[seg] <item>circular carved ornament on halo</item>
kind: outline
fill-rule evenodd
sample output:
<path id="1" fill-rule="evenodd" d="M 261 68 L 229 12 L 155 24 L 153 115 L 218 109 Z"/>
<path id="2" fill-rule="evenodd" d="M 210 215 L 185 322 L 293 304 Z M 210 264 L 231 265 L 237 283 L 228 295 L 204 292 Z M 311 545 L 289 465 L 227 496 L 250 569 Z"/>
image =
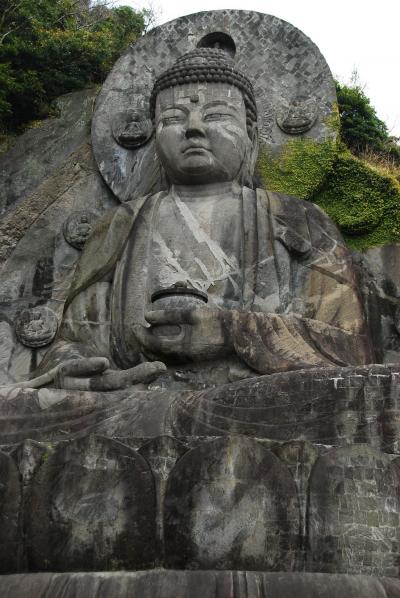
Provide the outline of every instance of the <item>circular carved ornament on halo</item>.
<path id="1" fill-rule="evenodd" d="M 335 85 L 328 65 L 317 47 L 305 34 L 289 23 L 270 15 L 251 11 L 223 9 L 196 13 L 176 19 L 151 30 L 126 51 L 116 63 L 107 78 L 97 98 L 92 124 L 92 145 L 98 168 L 106 183 L 122 203 L 166 188 L 156 150 L 155 135 L 151 135 L 146 123 L 149 118 L 149 101 L 155 79 L 186 53 L 197 48 L 212 47 L 222 49 L 228 53 L 237 68 L 245 73 L 253 83 L 258 111 L 259 137 L 261 147 L 278 156 L 288 143 L 288 135 L 302 134 L 306 138 L 321 142 L 334 137 L 337 131 L 331 124 L 333 119 L 337 118 Z M 139 113 L 132 122 L 121 115 Z M 292 105 L 294 97 L 301 100 L 296 106 Z"/>
<path id="2" fill-rule="evenodd" d="M 149 140 L 153 133 L 153 127 L 152 122 L 145 113 L 144 111 L 138 110 L 127 110 L 129 111 L 117 113 L 113 120 L 112 127 L 113 136 L 119 145 L 127 149 L 137 148 L 143 145 Z"/>
<path id="3" fill-rule="evenodd" d="M 94 213 L 83 210 L 81 211 L 73 212 L 64 223 L 63 228 L 64 239 L 72 246 L 77 249 L 81 250 L 93 230 L 93 226 L 98 217 Z"/>
<path id="4" fill-rule="evenodd" d="M 284 103 L 277 109 L 276 121 L 280 129 L 284 132 L 290 135 L 298 135 L 306 133 L 313 127 L 316 122 L 318 114 L 318 107 L 314 98 L 295 97 L 290 102 Z"/>
<path id="5" fill-rule="evenodd" d="M 57 332 L 58 326 L 58 319 L 56 315 L 50 308 L 43 306 L 33 308 L 24 309 L 19 315 L 15 321 L 15 330 L 18 340 L 24 345 L 31 348 L 36 348 L 46 346 L 52 342 Z"/>

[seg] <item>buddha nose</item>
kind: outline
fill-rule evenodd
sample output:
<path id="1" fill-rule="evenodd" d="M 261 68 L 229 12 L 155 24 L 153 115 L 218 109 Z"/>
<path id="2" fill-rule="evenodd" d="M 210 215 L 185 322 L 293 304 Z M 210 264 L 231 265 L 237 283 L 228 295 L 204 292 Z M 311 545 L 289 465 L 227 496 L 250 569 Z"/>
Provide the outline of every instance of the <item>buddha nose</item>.
<path id="1" fill-rule="evenodd" d="M 205 136 L 205 132 L 203 124 L 201 119 L 199 113 L 195 112 L 190 112 L 187 121 L 187 125 L 185 133 L 185 138 L 197 137 L 201 137 Z"/>

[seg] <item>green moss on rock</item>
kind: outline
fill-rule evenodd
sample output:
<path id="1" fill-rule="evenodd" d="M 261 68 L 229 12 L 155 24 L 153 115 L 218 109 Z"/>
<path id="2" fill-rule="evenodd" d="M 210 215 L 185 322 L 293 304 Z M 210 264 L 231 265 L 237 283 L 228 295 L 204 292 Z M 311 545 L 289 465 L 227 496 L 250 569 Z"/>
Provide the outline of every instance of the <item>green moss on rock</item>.
<path id="1" fill-rule="evenodd" d="M 310 199 L 324 209 L 340 228 L 349 246 L 362 249 L 377 245 L 396 242 L 400 241 L 400 186 L 396 180 L 389 175 L 380 172 L 354 156 L 347 149 L 342 149 L 324 183 L 320 190 Z"/>
<path id="2" fill-rule="evenodd" d="M 257 173 L 260 177 L 265 188 L 303 199 L 310 200 L 322 207 L 337 224 L 350 247 L 361 249 L 383 244 L 400 242 L 400 185 L 395 178 L 356 157 L 341 143 L 337 143 L 333 138 L 320 142 L 310 139 L 294 138 L 289 140 L 279 155 L 274 155 L 265 147 L 261 149 L 257 165 Z"/>
<path id="3" fill-rule="evenodd" d="M 308 199 L 315 194 L 332 168 L 337 156 L 337 149 L 335 139 L 330 139 L 320 142 L 310 139 L 295 138 L 289 140 L 280 154 L 273 157 L 266 148 L 261 149 L 257 165 L 257 173 L 262 180 L 265 188 L 304 199 Z"/>

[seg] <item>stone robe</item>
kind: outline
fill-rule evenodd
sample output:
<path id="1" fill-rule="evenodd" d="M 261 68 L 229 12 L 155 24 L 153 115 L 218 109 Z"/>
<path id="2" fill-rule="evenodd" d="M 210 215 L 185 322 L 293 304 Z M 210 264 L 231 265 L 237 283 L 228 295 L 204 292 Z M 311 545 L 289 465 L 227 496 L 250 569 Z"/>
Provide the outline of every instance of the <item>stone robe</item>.
<path id="1" fill-rule="evenodd" d="M 236 379 L 232 371 L 243 368 L 238 377 L 329 365 L 355 365 L 369 363 L 373 360 L 351 258 L 336 227 L 323 211 L 313 204 L 275 193 L 243 188 L 238 197 L 232 223 L 239 220 L 231 239 L 226 235 L 217 242 L 202 230 L 205 237 L 194 239 L 188 249 L 200 263 L 204 263 L 204 252 L 214 244 L 226 256 L 228 246 L 237 257 L 236 278 L 228 272 L 213 299 L 214 280 L 204 280 L 213 305 L 233 310 L 232 331 L 235 355 L 224 363 L 226 376 L 216 376 L 220 382 Z M 65 307 L 63 322 L 57 339 L 40 366 L 42 372 L 66 359 L 81 356 L 107 356 L 115 367 L 126 369 L 144 360 L 140 346 L 132 330 L 135 324 L 145 324 L 144 313 L 151 308 L 151 295 L 162 280 L 157 272 L 157 248 L 154 241 L 159 235 L 161 206 L 167 207 L 168 193 L 162 192 L 126 203 L 109 213 L 101 220 L 88 242 L 79 262 Z M 219 364 L 191 363 L 189 368 L 208 373 Z M 201 285 L 201 277 L 193 282 L 194 287 Z"/>

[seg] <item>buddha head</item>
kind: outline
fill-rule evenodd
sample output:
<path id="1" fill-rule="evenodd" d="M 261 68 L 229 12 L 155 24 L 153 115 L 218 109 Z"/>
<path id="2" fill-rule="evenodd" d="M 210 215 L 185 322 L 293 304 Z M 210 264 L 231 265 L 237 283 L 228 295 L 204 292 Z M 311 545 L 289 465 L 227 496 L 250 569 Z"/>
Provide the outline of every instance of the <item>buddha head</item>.
<path id="1" fill-rule="evenodd" d="M 257 112 L 252 85 L 246 76 L 234 67 L 234 63 L 224 51 L 210 48 L 203 48 L 192 51 L 180 58 L 173 67 L 161 74 L 155 82 L 150 101 L 151 113 L 155 123 L 157 153 L 170 183 L 185 185 L 198 185 L 212 183 L 236 182 L 250 186 L 258 149 L 257 136 Z"/>

